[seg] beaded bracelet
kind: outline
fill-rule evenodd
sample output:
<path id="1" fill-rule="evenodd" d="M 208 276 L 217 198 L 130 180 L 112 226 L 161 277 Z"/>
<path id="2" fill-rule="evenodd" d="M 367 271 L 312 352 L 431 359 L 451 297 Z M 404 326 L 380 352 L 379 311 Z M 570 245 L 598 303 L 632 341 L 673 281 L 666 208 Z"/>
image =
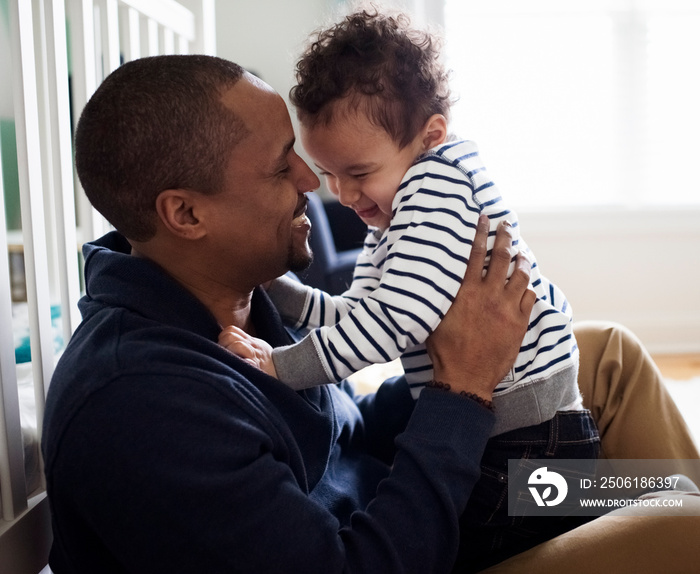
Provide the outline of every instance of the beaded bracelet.
<path id="1" fill-rule="evenodd" d="M 464 391 L 460 391 L 459 395 L 463 396 L 472 400 L 491 411 L 494 411 L 494 407 L 491 400 L 487 400 L 474 393 Z M 450 391 L 451 387 L 449 383 L 444 383 L 436 380 L 432 380 L 425 386 L 432 388 L 440 389 L 441 390 Z"/>

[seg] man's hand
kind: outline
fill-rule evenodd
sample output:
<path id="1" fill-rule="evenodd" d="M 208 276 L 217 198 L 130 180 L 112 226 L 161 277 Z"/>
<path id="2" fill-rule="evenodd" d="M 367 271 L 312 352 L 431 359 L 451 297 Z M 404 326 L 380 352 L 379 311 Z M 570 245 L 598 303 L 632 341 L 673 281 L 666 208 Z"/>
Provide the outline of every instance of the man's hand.
<path id="1" fill-rule="evenodd" d="M 241 329 L 235 326 L 230 326 L 223 329 L 219 336 L 219 344 L 238 356 L 245 361 L 251 364 L 271 376 L 277 378 L 276 372 L 272 358 L 272 348 L 266 341 L 251 336 Z"/>
<path id="2" fill-rule="evenodd" d="M 450 385 L 452 391 L 473 393 L 489 401 L 495 387 L 513 366 L 526 331 L 530 314 L 536 299 L 535 293 L 528 288 L 531 263 L 523 253 L 518 254 L 512 276 L 508 280 L 507 275 L 512 255 L 510 225 L 504 221 L 499 225 L 487 273 L 482 272 L 487 251 L 488 218 L 482 214 L 479 220 L 466 273 L 458 294 L 443 320 L 427 341 L 427 350 L 433 363 L 435 380 Z"/>

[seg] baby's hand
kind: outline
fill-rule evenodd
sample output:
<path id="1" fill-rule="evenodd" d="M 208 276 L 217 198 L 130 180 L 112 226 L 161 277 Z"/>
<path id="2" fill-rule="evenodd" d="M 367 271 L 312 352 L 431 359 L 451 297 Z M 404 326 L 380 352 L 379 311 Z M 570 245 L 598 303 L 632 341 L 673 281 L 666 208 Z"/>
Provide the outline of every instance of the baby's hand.
<path id="1" fill-rule="evenodd" d="M 276 372 L 272 358 L 272 348 L 266 341 L 251 336 L 241 329 L 234 326 L 230 326 L 223 329 L 219 336 L 219 344 L 238 356 L 245 361 L 256 367 L 271 376 L 277 378 Z"/>

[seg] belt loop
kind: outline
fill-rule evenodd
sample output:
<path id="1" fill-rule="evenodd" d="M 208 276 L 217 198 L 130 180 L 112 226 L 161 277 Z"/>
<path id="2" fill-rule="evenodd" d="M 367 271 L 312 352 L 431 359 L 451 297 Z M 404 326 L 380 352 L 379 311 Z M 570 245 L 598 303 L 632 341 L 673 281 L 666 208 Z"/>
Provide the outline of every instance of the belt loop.
<path id="1" fill-rule="evenodd" d="M 549 422 L 549 438 L 545 455 L 548 456 L 555 456 L 557 446 L 559 442 L 559 418 L 556 413 L 555 415 Z"/>

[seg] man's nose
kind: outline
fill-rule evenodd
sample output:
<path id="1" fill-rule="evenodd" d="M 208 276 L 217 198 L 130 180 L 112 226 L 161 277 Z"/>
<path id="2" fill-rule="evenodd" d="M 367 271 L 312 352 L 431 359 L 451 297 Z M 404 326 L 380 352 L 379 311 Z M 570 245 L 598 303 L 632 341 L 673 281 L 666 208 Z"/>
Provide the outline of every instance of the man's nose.
<path id="1" fill-rule="evenodd" d="M 315 173 L 301 157 L 295 154 L 294 153 L 296 162 L 295 168 L 298 169 L 297 180 L 297 185 L 296 183 L 297 191 L 301 194 L 315 190 L 320 187 L 320 181 L 318 177 Z"/>
<path id="2" fill-rule="evenodd" d="M 316 190 L 320 187 L 320 181 L 316 174 L 307 166 L 307 170 L 308 172 L 302 180 L 300 180 L 300 184 L 298 186 L 298 190 L 300 193 L 304 193 Z"/>

